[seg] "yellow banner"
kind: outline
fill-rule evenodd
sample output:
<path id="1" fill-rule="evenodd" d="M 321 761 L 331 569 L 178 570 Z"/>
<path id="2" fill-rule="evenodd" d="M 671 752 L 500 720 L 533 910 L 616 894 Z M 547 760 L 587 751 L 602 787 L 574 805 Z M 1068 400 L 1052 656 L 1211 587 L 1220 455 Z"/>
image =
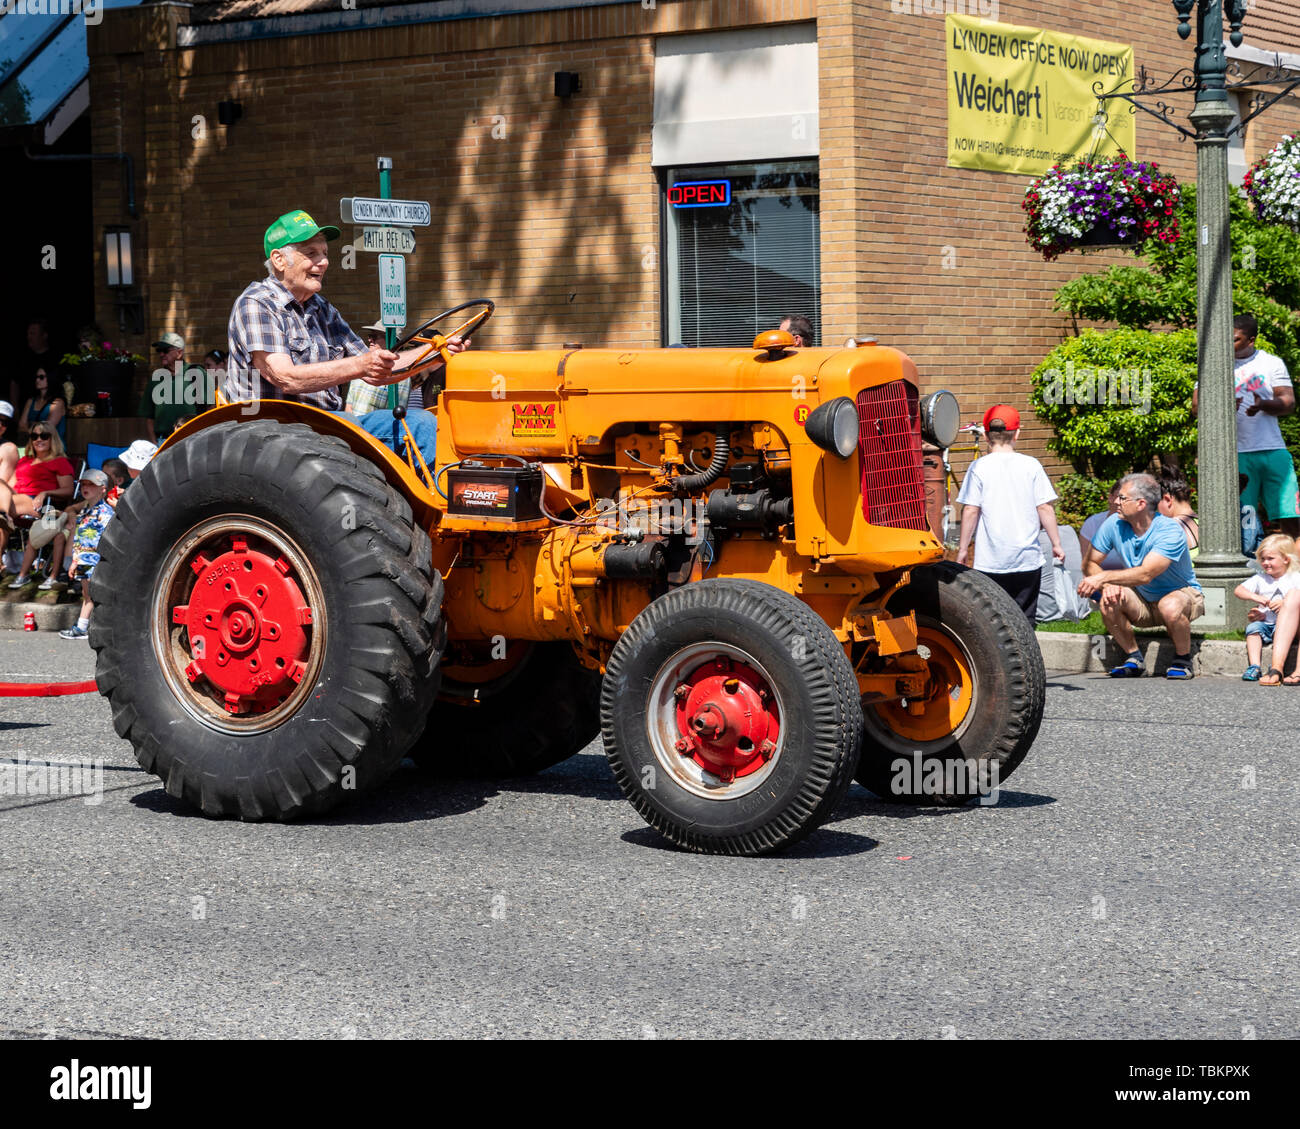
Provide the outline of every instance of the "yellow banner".
<path id="1" fill-rule="evenodd" d="M 1094 83 L 1101 82 L 1103 92 L 1132 88 L 1134 61 L 1132 47 L 1048 30 L 1002 24 L 951 13 L 945 16 L 948 95 L 948 166 L 1037 175 L 1058 163 L 1094 153 L 1108 157 L 1121 150 L 1135 157 L 1135 119 L 1123 99 L 1108 102 L 1105 131 L 1099 131 Z"/>

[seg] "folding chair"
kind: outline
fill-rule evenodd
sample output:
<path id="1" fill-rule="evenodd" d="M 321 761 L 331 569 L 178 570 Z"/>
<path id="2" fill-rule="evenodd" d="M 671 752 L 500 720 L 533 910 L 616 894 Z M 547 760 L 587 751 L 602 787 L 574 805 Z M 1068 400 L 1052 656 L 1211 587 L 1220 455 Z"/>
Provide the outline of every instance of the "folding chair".
<path id="1" fill-rule="evenodd" d="M 125 447 L 116 447 L 102 444 L 90 443 L 87 445 L 86 464 L 83 469 L 102 469 L 104 463 L 107 459 L 120 456 L 126 449 Z"/>

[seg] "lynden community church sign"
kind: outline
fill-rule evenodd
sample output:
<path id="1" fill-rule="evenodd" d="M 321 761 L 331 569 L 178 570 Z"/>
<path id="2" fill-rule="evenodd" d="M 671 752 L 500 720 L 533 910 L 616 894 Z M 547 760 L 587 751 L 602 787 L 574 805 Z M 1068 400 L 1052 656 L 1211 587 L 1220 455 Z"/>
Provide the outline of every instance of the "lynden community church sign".
<path id="1" fill-rule="evenodd" d="M 1134 71 L 1133 47 L 1041 29 L 995 23 L 952 13 L 945 17 L 948 95 L 948 166 L 1021 174 L 1041 174 L 1057 162 L 1094 153 L 1106 157 L 1121 150 L 1134 156 L 1135 122 L 1131 113 L 1113 114 L 1102 129 L 1097 122 L 1098 104 L 1093 83 L 1101 82 L 1108 93 L 1126 82 L 1130 90 Z"/>

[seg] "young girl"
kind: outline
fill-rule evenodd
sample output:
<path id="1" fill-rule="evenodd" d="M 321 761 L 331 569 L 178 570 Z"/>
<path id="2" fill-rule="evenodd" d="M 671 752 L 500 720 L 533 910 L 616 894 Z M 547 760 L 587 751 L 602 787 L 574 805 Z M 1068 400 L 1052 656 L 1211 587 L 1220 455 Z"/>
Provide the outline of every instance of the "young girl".
<path id="1" fill-rule="evenodd" d="M 1237 587 L 1234 595 L 1255 605 L 1248 613 L 1246 640 L 1249 665 L 1242 677 L 1245 681 L 1259 681 L 1261 685 L 1300 684 L 1300 677 L 1284 680 L 1279 665 L 1285 662 L 1286 654 L 1274 654 L 1275 665 L 1261 678 L 1262 647 L 1273 642 L 1278 610 L 1283 608 L 1287 594 L 1300 588 L 1300 561 L 1295 540 L 1287 536 L 1276 534 L 1265 538 L 1257 548 L 1256 556 L 1262 571 Z"/>

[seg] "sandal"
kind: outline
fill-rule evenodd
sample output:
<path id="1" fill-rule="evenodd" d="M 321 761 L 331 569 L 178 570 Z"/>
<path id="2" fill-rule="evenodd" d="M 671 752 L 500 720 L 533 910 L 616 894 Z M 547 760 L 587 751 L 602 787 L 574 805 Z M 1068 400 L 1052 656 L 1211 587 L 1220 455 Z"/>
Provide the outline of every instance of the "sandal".
<path id="1" fill-rule="evenodd" d="M 1261 667 L 1257 664 L 1251 664 L 1245 671 L 1242 676 L 1242 680 L 1247 681 L 1256 682 L 1260 680 L 1262 672 Z"/>
<path id="2" fill-rule="evenodd" d="M 1273 687 L 1282 685 L 1282 671 L 1276 668 L 1270 667 L 1266 674 L 1259 680 L 1259 685 Z"/>
<path id="3" fill-rule="evenodd" d="M 1282 678 L 1281 685 L 1295 687 L 1300 686 L 1300 669 Z"/>
<path id="4" fill-rule="evenodd" d="M 1108 676 L 1114 678 L 1135 678 L 1143 676 L 1146 672 L 1144 664 L 1130 657 L 1126 662 L 1108 671 Z"/>

